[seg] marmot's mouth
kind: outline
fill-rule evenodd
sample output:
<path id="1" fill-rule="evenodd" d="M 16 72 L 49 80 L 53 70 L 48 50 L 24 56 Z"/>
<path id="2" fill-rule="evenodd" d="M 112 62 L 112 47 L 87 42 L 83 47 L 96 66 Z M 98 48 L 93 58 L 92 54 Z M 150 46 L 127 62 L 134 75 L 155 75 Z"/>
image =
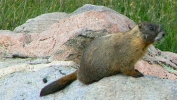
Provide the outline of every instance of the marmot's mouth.
<path id="1" fill-rule="evenodd" d="M 165 32 L 161 31 L 163 32 L 159 32 L 155 39 L 156 42 L 157 40 L 157 42 L 161 40 L 161 38 L 162 40 L 165 35 Z"/>
<path id="2" fill-rule="evenodd" d="M 159 39 L 155 39 L 155 42 L 159 42 L 162 38 L 157 38 Z"/>

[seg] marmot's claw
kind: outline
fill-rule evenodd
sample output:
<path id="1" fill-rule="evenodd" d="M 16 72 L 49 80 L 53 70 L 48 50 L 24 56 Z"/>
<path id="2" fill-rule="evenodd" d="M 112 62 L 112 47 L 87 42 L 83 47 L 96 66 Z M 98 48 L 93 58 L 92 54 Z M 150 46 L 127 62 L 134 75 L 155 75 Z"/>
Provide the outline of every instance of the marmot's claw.
<path id="1" fill-rule="evenodd" d="M 137 77 L 141 77 L 145 76 L 141 73 L 138 74 L 132 77 L 139 78 Z"/>
<path id="2" fill-rule="evenodd" d="M 144 75 L 136 69 L 135 70 L 137 73 L 138 74 L 133 76 L 133 77 L 138 78 L 139 77 L 143 77 Z"/>

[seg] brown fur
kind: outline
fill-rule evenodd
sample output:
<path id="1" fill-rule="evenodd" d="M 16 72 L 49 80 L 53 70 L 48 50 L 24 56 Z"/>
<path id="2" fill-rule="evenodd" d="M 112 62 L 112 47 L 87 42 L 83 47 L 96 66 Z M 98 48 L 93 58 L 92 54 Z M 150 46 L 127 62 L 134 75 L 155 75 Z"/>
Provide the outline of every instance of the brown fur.
<path id="1" fill-rule="evenodd" d="M 150 23 L 145 22 L 138 25 L 128 32 L 124 33 L 119 33 L 106 35 L 98 38 L 91 42 L 84 52 L 81 60 L 80 67 L 77 71 L 58 80 L 47 86 L 42 89 L 40 97 L 51 93 L 53 92 L 47 92 L 49 91 L 53 91 L 50 89 L 54 89 L 53 93 L 54 92 L 61 90 L 77 78 L 77 79 L 86 84 L 89 84 L 99 80 L 105 77 L 113 75 L 121 72 L 127 75 L 135 77 L 140 77 L 144 75 L 138 71 L 138 70 L 133 69 L 137 61 L 142 58 L 147 51 L 147 49 L 153 42 L 158 41 L 162 38 L 163 38 L 165 34 L 163 30 L 157 25 Z M 63 88 L 58 88 L 58 87 L 62 87 Z"/>

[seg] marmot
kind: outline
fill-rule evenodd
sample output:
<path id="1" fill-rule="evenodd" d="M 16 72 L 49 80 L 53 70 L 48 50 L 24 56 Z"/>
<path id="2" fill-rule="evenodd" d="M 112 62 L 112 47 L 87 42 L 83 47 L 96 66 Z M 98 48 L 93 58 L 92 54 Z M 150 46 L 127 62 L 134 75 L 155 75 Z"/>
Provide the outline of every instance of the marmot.
<path id="1" fill-rule="evenodd" d="M 152 24 L 152 23 L 145 22 L 137 25 L 129 31 L 125 33 L 122 33 L 110 34 L 100 37 L 97 38 L 90 43 L 83 53 L 79 69 L 73 73 L 65 76 L 44 87 L 41 91 L 40 96 L 44 96 L 55 92 L 60 90 L 64 88 L 75 80 L 77 79 L 86 84 L 89 84 L 99 80 L 105 77 L 106 77 L 122 72 L 123 74 L 135 77 L 140 77 L 144 75 L 134 68 L 134 67 L 137 61 L 142 58 L 147 51 L 147 48 L 153 43 L 162 39 L 165 35 L 165 33 L 159 25 Z"/>

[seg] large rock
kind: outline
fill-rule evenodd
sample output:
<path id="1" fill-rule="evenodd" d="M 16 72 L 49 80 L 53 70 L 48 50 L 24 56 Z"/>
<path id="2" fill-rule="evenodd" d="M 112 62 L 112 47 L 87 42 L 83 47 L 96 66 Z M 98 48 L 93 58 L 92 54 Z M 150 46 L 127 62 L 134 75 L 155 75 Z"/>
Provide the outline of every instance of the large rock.
<path id="1" fill-rule="evenodd" d="M 135 23 L 131 20 L 125 16 L 118 13 L 108 8 L 102 6 L 86 5 L 73 12 L 69 17 L 67 14 L 63 13 L 55 13 L 45 14 L 29 20 L 24 24 L 16 28 L 13 32 L 9 32 L 9 34 L 5 31 L 0 31 L 1 36 L 0 37 L 1 39 L 0 44 L 2 45 L 1 52 L 1 56 L 8 57 L 18 56 L 21 57 L 41 57 L 54 56 L 50 59 L 57 60 L 74 60 L 78 62 L 79 62 L 82 51 L 87 44 L 96 37 L 100 36 L 114 32 L 125 32 L 129 30 L 129 27 L 134 27 Z M 55 16 L 58 16 L 55 21 L 54 16 L 55 18 Z M 14 34 L 18 32 L 20 34 Z M 23 34 L 27 32 L 29 33 L 27 34 Z M 58 17 L 61 16 L 63 17 Z"/>
<path id="2" fill-rule="evenodd" d="M 177 82 L 177 61 L 176 63 L 177 59 L 177 54 L 169 52 L 163 52 L 158 49 L 157 50 L 154 46 L 150 46 L 148 53 L 143 57 L 143 60 L 141 60 L 136 64 L 135 68 L 137 69 L 144 74 L 149 75 L 150 75 L 158 77 L 165 79 L 169 79 L 176 80 Z"/>
<path id="3" fill-rule="evenodd" d="M 28 100 L 72 100 L 125 100 L 163 100 L 167 99 L 168 100 L 175 100 L 177 96 L 177 82 L 175 81 L 165 79 L 161 79 L 150 76 L 146 76 L 139 78 L 135 78 L 128 76 L 127 76 L 120 74 L 117 75 L 104 78 L 99 81 L 89 85 L 85 85 L 79 81 L 75 81 L 70 85 L 66 88 L 56 93 L 43 97 L 39 97 L 40 91 L 45 85 L 59 78 L 76 70 L 77 69 L 73 68 L 78 66 L 73 62 L 71 62 L 56 61 L 46 64 L 42 64 L 34 65 L 28 64 L 20 65 L 22 69 L 18 72 L 1 77 L 0 82 L 0 100 L 23 100 L 21 99 Z M 42 80 L 43 78 L 47 78 L 48 82 L 45 84 Z M 24 70 L 23 67 L 27 67 Z"/>
<path id="4" fill-rule="evenodd" d="M 14 31 L 2 30 L 0 32 L 0 59 L 0 100 L 8 99 L 9 100 L 13 99 L 17 100 L 22 99 L 40 99 L 39 94 L 41 88 L 45 85 L 42 81 L 43 78 L 47 78 L 49 82 L 53 81 L 58 78 L 75 70 L 77 70 L 70 66 L 78 67 L 83 49 L 95 38 L 104 35 L 117 32 L 125 32 L 136 25 L 134 22 L 125 16 L 118 13 L 108 8 L 101 6 L 85 5 L 70 14 L 62 13 L 55 13 L 45 14 L 29 20 L 24 24 L 18 27 Z M 137 63 L 136 68 L 146 75 L 145 77 L 139 78 L 134 78 L 121 75 L 112 76 L 99 81 L 87 86 L 77 81 L 76 81 L 68 87 L 60 92 L 49 96 L 44 97 L 41 99 L 59 99 L 63 98 L 64 100 L 77 99 L 108 99 L 130 99 L 161 100 L 165 99 L 174 100 L 177 93 L 176 85 L 177 75 L 177 54 L 169 52 L 163 52 L 157 49 L 152 45 L 145 57 Z M 55 61 L 56 60 L 72 60 L 71 62 Z M 154 76 L 158 77 L 160 78 L 149 77 Z"/>

